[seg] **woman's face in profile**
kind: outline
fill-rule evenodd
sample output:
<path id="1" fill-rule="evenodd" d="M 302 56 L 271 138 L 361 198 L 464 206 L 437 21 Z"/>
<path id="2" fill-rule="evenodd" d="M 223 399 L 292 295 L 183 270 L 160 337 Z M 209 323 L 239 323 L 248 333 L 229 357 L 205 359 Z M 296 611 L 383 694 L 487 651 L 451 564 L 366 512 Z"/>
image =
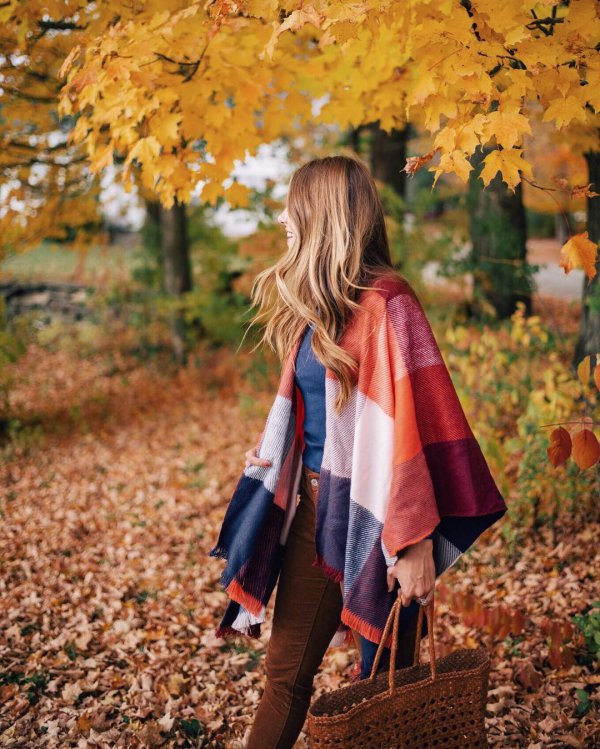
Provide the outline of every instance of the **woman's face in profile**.
<path id="1" fill-rule="evenodd" d="M 287 207 L 279 214 L 277 219 L 278 223 L 284 226 L 286 231 L 287 240 L 288 248 L 290 248 L 294 237 L 292 229 L 288 219 L 288 212 Z"/>

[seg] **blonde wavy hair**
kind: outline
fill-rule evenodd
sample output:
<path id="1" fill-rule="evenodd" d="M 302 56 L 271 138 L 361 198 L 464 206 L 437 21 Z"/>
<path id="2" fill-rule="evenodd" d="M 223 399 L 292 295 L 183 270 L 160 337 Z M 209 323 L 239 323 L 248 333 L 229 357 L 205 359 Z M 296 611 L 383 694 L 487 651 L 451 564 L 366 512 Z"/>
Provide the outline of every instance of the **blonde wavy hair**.
<path id="1" fill-rule="evenodd" d="M 340 338 L 350 318 L 361 305 L 356 301 L 361 290 L 369 288 L 378 277 L 402 277 L 393 267 L 381 200 L 374 180 L 365 164 L 357 158 L 337 155 L 312 160 L 299 167 L 291 176 L 287 198 L 288 218 L 293 230 L 293 241 L 287 252 L 272 266 L 259 273 L 254 280 L 251 291 L 252 304 L 258 309 L 249 325 L 266 322 L 263 334 L 257 345 L 265 344 L 271 347 L 282 362 L 310 322 L 315 328 L 312 340 L 313 351 L 320 362 L 334 372 L 340 383 L 340 391 L 335 404 L 338 413 L 351 394 L 357 361 L 339 345 Z"/>

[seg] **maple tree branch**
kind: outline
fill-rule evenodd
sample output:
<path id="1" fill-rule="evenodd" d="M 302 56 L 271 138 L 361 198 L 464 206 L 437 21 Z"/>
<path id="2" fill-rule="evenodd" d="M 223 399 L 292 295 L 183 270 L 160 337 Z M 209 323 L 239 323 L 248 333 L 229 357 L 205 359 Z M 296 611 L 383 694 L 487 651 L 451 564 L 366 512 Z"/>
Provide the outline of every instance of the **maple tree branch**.
<path id="1" fill-rule="evenodd" d="M 69 21 L 65 19 L 55 20 L 44 20 L 42 19 L 37 21 L 37 26 L 41 29 L 43 33 L 50 30 L 84 30 L 87 28 L 87 24 L 82 26 L 73 21 Z"/>
<path id="2" fill-rule="evenodd" d="M 537 17 L 534 9 L 530 9 L 534 18 L 535 19 L 524 26 L 531 31 L 537 28 L 544 34 L 547 36 L 552 36 L 554 32 L 554 25 L 558 23 L 564 23 L 564 18 L 557 18 L 556 13 L 556 6 L 553 6 L 552 11 L 552 16 L 547 18 L 541 19 Z M 547 25 L 551 28 L 546 28 Z"/>
<path id="3" fill-rule="evenodd" d="M 510 61 L 512 69 L 513 68 L 526 70 L 527 68 L 524 62 L 515 57 L 511 54 L 507 55 L 494 55 L 495 58 L 506 59 Z M 473 15 L 471 0 L 460 0 L 460 4 L 465 10 L 469 17 L 472 18 L 474 14 Z M 477 24 L 474 20 L 471 24 L 470 28 L 478 43 L 484 41 L 480 33 L 477 28 Z M 491 78 L 503 68 L 502 63 L 499 63 L 488 72 L 488 74 Z M 476 53 L 485 57 L 490 57 L 490 56 L 478 49 Z"/>
<path id="4" fill-rule="evenodd" d="M 6 71 L 14 71 L 21 75 L 25 75 L 44 83 L 55 79 L 46 73 L 41 73 L 27 67 L 22 67 L 12 64 L 7 57 L 7 64 L 0 66 L 0 73 Z"/>
<path id="5" fill-rule="evenodd" d="M 440 59 L 436 62 L 431 65 L 428 69 L 428 71 L 430 71 L 438 65 L 440 64 L 451 56 L 455 54 L 460 51 L 464 51 L 460 48 L 457 48 Z"/>
<path id="6" fill-rule="evenodd" d="M 184 78 L 184 82 L 189 82 L 197 71 L 204 57 L 208 47 L 210 41 L 207 41 L 194 67 L 192 67 L 188 73 Z"/>
<path id="7" fill-rule="evenodd" d="M 37 96 L 8 86 L 4 83 L 2 83 L 2 89 L 6 92 L 17 98 L 18 98 L 35 103 L 51 104 L 56 102 L 56 96 Z"/>
<path id="8" fill-rule="evenodd" d="M 199 57 L 195 66 L 191 68 L 187 75 L 184 78 L 184 83 L 189 82 L 196 73 L 202 62 L 207 51 L 210 41 L 220 28 L 222 23 L 221 16 L 221 11 L 219 10 L 212 29 L 207 38 L 203 49 Z M 206 5 L 207 14 L 210 15 L 208 11 L 213 4 L 214 6 L 214 0 L 213 0 Z"/>
<path id="9" fill-rule="evenodd" d="M 72 159 L 67 163 L 62 163 L 41 158 L 32 158 L 26 161 L 21 162 L 5 163 L 0 162 L 0 169 L 5 170 L 9 169 L 24 168 L 39 164 L 51 167 L 62 168 L 67 168 L 78 163 L 84 163 L 86 159 L 84 156 Z"/>
<path id="10" fill-rule="evenodd" d="M 50 153 L 68 149 L 69 145 L 65 140 L 52 146 L 42 147 L 38 144 L 32 144 L 24 142 L 12 140 L 8 140 L 1 144 L 3 148 L 10 147 L 31 151 L 39 152 L 41 149 L 45 152 Z"/>
<path id="11" fill-rule="evenodd" d="M 184 82 L 189 82 L 195 74 L 200 66 L 202 59 L 206 50 L 206 46 L 201 55 L 201 56 L 191 68 L 184 78 Z"/>
<path id="12" fill-rule="evenodd" d="M 511 68 L 518 69 L 527 70 L 527 67 L 523 61 L 511 55 L 503 55 L 499 54 L 493 55 L 489 55 L 486 53 L 479 50 L 478 49 L 477 54 L 484 57 L 500 59 L 501 60 L 505 59 L 509 60 Z M 502 61 L 486 72 L 491 77 L 504 68 Z"/>
<path id="13" fill-rule="evenodd" d="M 32 194 L 43 195 L 49 196 L 56 190 L 61 196 L 65 195 L 65 191 L 74 188 L 71 192 L 67 193 L 65 197 L 71 199 L 75 197 L 79 197 L 85 195 L 90 188 L 91 179 L 87 176 L 83 176 L 78 179 L 72 179 L 58 185 L 50 185 L 42 183 L 38 184 L 23 183 L 23 188 Z"/>
<path id="14" fill-rule="evenodd" d="M 556 426 L 560 426 L 563 424 L 577 424 L 582 426 L 589 425 L 595 425 L 599 423 L 592 420 L 585 420 L 582 419 L 574 421 L 566 421 L 554 423 L 544 424 L 539 425 L 540 428 Z"/>
<path id="15" fill-rule="evenodd" d="M 468 16 L 472 18 L 473 16 L 471 0 L 460 0 L 460 4 L 465 10 Z M 477 28 L 477 23 L 473 22 L 470 27 L 472 31 L 478 42 L 483 41 L 481 36 Z"/>
<path id="16" fill-rule="evenodd" d="M 154 52 L 156 58 L 181 67 L 182 68 L 190 68 L 184 75 L 184 82 L 189 82 L 196 73 L 200 66 L 207 50 L 209 42 L 207 41 L 198 59 L 193 61 L 185 61 L 177 60 L 166 55 L 164 53 Z M 154 60 L 145 64 L 149 64 L 152 62 L 157 62 Z M 183 70 L 179 71 L 183 74 Z"/>
<path id="17" fill-rule="evenodd" d="M 510 54 L 508 55 L 496 55 L 497 58 L 510 60 L 508 61 L 514 69 L 518 69 L 527 70 L 526 64 L 521 60 L 517 58 Z"/>
<path id="18" fill-rule="evenodd" d="M 533 187 L 549 193 L 549 197 L 553 199 L 558 207 L 565 221 L 569 237 L 571 234 L 571 229 L 568 217 L 565 210 L 561 205 L 557 199 L 551 193 L 556 192 L 556 188 L 552 188 L 537 184 L 537 183 L 521 174 L 522 180 L 528 183 Z"/>
<path id="19" fill-rule="evenodd" d="M 176 60 L 162 53 L 154 52 L 154 54 L 157 58 L 176 65 L 181 66 L 192 66 L 196 65 L 198 61 L 190 61 L 192 62 Z"/>

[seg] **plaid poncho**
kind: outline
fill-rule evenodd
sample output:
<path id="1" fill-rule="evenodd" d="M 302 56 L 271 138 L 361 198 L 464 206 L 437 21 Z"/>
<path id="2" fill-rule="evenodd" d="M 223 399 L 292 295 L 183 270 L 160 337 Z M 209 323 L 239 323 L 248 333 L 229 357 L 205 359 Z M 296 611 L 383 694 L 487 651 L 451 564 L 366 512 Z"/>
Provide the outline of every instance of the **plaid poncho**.
<path id="1" fill-rule="evenodd" d="M 343 603 L 340 626 L 330 645 L 342 645 L 351 628 L 377 644 L 398 591 L 388 592 L 386 572 L 396 553 L 433 532 L 433 553 L 437 578 L 449 568 L 507 509 L 469 425 L 420 301 L 406 279 L 378 279 L 372 287 L 359 293 L 360 309 L 353 315 L 339 342 L 359 363 L 352 395 L 338 415 L 333 408 L 340 384 L 334 373 L 326 367 L 326 434 L 318 489 L 315 538 L 317 554 L 312 564 L 337 581 L 343 581 Z M 228 559 L 221 580 L 230 598 L 216 633 L 259 636 L 266 606 L 277 581 L 289 529 L 295 514 L 302 467 L 304 401 L 293 374 L 300 338 L 283 362 L 278 390 L 259 440 L 258 456 L 271 460 L 270 467 L 248 466 L 244 469 L 227 508 L 216 545 L 208 555 Z"/>

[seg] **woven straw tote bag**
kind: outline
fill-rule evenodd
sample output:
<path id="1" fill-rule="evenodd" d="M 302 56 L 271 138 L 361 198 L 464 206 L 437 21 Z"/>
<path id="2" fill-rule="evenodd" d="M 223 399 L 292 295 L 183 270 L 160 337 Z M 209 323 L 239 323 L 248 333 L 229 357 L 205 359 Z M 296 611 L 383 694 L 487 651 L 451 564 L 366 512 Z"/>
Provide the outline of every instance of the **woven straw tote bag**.
<path id="1" fill-rule="evenodd" d="M 484 726 L 490 664 L 490 656 L 485 647 L 457 649 L 439 659 L 435 659 L 433 615 L 434 600 L 419 608 L 417 632 L 422 632 L 423 608 L 427 614 L 430 662 L 421 665 L 420 654 L 421 637 L 416 637 L 413 666 L 394 670 L 401 601 L 399 597 L 391 609 L 369 678 L 321 695 L 310 707 L 308 714 L 309 747 L 318 749 L 489 749 Z M 375 673 L 393 620 L 393 631 L 389 672 Z"/>

